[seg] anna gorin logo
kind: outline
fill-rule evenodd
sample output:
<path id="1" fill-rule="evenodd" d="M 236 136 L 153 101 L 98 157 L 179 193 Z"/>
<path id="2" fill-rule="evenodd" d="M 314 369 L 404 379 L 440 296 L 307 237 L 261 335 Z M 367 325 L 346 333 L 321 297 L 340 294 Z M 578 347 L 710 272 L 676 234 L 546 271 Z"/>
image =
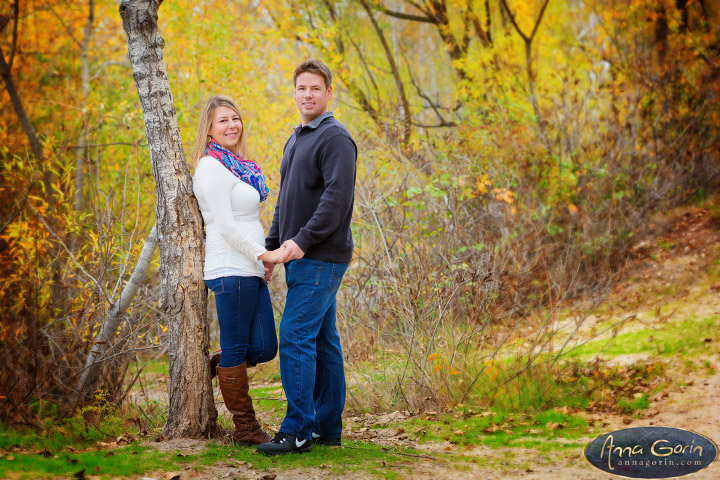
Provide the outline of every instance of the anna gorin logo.
<path id="1" fill-rule="evenodd" d="M 675 428 L 648 426 L 622 429 L 604 434 L 588 443 L 585 449 L 585 457 L 594 467 L 612 474 L 634 478 L 660 478 L 677 477 L 694 473 L 711 465 L 718 456 L 718 449 L 715 443 L 705 436 L 689 431 Z"/>

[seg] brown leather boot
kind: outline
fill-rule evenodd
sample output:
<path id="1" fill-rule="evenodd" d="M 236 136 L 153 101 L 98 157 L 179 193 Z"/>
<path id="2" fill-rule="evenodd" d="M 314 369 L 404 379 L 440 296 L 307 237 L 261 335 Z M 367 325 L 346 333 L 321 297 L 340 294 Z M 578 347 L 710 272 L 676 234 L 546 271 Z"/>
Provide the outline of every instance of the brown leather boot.
<path id="1" fill-rule="evenodd" d="M 208 355 L 209 360 L 210 364 L 210 368 L 211 380 L 217 376 L 217 366 L 220 362 L 222 350 L 219 348 L 212 353 Z M 247 360 L 246 363 L 248 368 L 257 366 L 255 364 L 251 363 Z"/>
<path id="2" fill-rule="evenodd" d="M 261 427 L 257 421 L 249 393 L 249 389 L 246 363 L 230 368 L 217 367 L 219 384 L 226 407 L 233 416 L 233 421 L 235 428 L 233 435 L 233 442 L 238 445 L 246 445 L 268 443 L 272 438 Z"/>
<path id="3" fill-rule="evenodd" d="M 219 364 L 221 356 L 221 349 L 216 349 L 213 353 L 209 355 L 210 369 L 211 379 L 217 377 L 217 365 Z"/>

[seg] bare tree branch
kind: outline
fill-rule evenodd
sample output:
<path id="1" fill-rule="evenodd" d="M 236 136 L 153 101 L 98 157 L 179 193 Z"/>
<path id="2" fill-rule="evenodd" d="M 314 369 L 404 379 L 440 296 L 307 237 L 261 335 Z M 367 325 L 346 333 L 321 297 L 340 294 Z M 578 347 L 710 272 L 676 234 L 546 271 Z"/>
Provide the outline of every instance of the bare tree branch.
<path id="1" fill-rule="evenodd" d="M 383 32 L 376 20 L 369 5 L 366 0 L 358 0 L 368 15 L 375 31 L 381 43 L 391 70 L 397 88 L 404 114 L 403 117 L 404 129 L 402 141 L 403 145 L 407 145 L 410 139 L 412 132 L 412 116 L 404 86 L 396 62 Z"/>
<path id="2" fill-rule="evenodd" d="M 109 359 L 105 356 L 112 346 L 111 340 L 119 325 L 125 312 L 142 284 L 150 266 L 152 258 L 157 246 L 157 228 L 155 224 L 151 230 L 146 240 L 133 272 L 118 298 L 111 306 L 108 311 L 103 326 L 97 334 L 85 363 L 85 367 L 77 381 L 68 405 L 70 412 L 74 411 L 80 401 L 91 398 L 96 388 L 103 361 Z"/>
<path id="3" fill-rule="evenodd" d="M 418 22 L 436 24 L 436 20 L 427 14 L 426 10 L 414 2 L 405 2 L 413 5 L 416 8 L 426 14 L 424 15 L 415 15 L 391 10 L 385 7 L 380 1 L 372 3 L 374 8 L 385 14 L 396 18 Z"/>
<path id="4" fill-rule="evenodd" d="M 16 114 L 27 137 L 34 155 L 39 163 L 43 164 L 45 159 L 40 141 L 36 131 L 29 118 L 24 108 L 21 100 L 11 76 L 10 66 L 6 61 L 1 45 L 0 47 L 0 72 L 4 81 L 6 89 L 10 98 Z"/>

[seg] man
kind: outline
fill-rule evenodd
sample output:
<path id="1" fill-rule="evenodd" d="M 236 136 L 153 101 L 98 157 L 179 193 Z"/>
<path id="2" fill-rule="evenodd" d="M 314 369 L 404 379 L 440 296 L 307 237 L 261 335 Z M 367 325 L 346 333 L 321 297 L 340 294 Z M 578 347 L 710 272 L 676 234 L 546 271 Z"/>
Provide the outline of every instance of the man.
<path id="1" fill-rule="evenodd" d="M 336 327 L 336 293 L 352 256 L 353 244 L 350 226 L 354 200 L 357 148 L 347 129 L 335 119 L 328 106 L 333 94 L 331 71 L 316 59 L 299 64 L 294 73 L 294 97 L 302 120 L 285 144 L 281 166 L 281 184 L 272 224 L 266 240 L 266 249 L 273 250 L 283 246 L 285 252 L 278 263 L 286 262 L 287 297 L 279 332 L 279 343 L 281 378 L 287 399 L 287 412 L 278 433 L 271 442 L 259 445 L 257 451 L 270 455 L 310 452 L 313 443 L 320 445 L 340 445 L 346 390 L 342 350 Z M 275 264 L 266 264 L 267 277 L 271 274 Z"/>

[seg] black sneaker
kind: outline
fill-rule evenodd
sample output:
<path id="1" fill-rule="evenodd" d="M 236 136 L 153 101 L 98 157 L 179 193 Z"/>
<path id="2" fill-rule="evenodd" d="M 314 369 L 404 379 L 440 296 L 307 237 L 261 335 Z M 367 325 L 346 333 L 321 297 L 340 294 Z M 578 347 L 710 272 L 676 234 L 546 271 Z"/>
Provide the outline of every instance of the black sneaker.
<path id="1" fill-rule="evenodd" d="M 341 446 L 341 438 L 339 437 L 335 438 L 323 436 L 313 432 L 312 435 L 312 442 L 317 445 L 324 446 Z"/>
<path id="2" fill-rule="evenodd" d="M 304 453 L 312 450 L 312 442 L 307 439 L 298 439 L 296 436 L 280 432 L 275 435 L 275 437 L 270 442 L 258 445 L 257 451 L 266 455 L 276 455 L 292 453 Z"/>

